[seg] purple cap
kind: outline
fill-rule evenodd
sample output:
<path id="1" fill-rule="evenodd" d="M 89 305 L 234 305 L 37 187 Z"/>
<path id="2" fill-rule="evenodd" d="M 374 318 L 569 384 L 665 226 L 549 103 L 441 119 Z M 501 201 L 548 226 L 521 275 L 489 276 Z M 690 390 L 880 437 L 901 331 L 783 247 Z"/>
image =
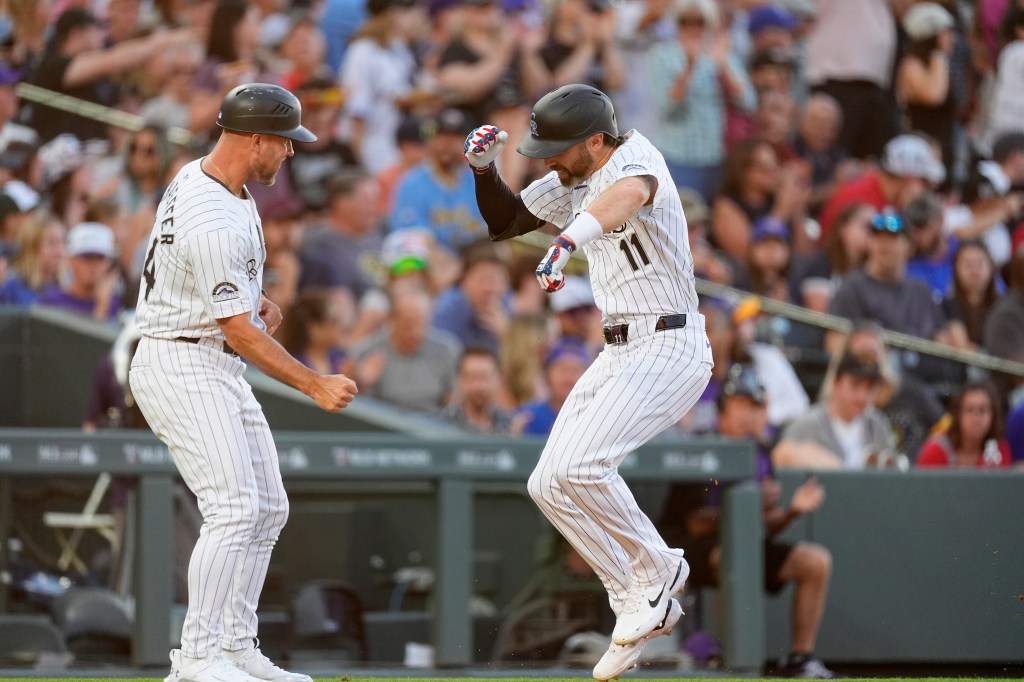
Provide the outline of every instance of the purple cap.
<path id="1" fill-rule="evenodd" d="M 791 29 L 798 25 L 798 20 L 788 11 L 778 6 L 768 4 L 751 9 L 748 13 L 748 32 L 753 35 L 767 28 L 776 28 Z"/>
<path id="2" fill-rule="evenodd" d="M 761 218 L 756 221 L 753 227 L 752 240 L 756 242 L 771 238 L 775 238 L 784 241 L 788 241 L 789 237 L 789 228 L 784 222 L 773 216 L 768 215 Z"/>
<path id="3" fill-rule="evenodd" d="M 589 366 L 592 360 L 591 354 L 587 350 L 583 344 L 577 341 L 567 340 L 561 340 L 554 344 L 545 356 L 544 367 L 547 367 L 556 362 L 563 359 L 570 359 L 577 360 L 585 366 Z"/>

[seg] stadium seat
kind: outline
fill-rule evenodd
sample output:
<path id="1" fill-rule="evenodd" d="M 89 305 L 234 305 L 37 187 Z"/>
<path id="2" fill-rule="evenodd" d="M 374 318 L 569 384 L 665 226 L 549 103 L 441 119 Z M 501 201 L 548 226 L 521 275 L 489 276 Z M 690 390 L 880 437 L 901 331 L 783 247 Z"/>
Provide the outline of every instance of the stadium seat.
<path id="1" fill-rule="evenodd" d="M 68 649 L 60 632 L 46 616 L 11 614 L 0 614 L 0 666 L 39 666 L 48 656 L 66 657 Z"/>
<path id="2" fill-rule="evenodd" d="M 358 593 L 346 583 L 334 580 L 318 580 L 305 583 L 298 589 L 290 604 L 289 660 L 368 661 L 369 651 L 364 620 L 364 609 Z"/>
<path id="3" fill-rule="evenodd" d="M 73 587 L 55 600 L 51 608 L 53 618 L 68 647 L 79 661 L 112 662 L 117 659 L 129 657 L 131 652 L 132 614 L 124 598 L 109 589 L 97 587 Z"/>

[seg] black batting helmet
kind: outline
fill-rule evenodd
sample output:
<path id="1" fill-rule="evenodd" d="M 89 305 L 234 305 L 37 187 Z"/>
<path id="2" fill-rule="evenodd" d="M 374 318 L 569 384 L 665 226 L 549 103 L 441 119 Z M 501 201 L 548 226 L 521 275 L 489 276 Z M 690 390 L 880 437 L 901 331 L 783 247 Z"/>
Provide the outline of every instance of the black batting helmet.
<path id="1" fill-rule="evenodd" d="M 605 133 L 616 139 L 619 134 L 612 102 L 603 92 L 591 86 L 580 84 L 570 84 L 558 88 L 546 94 L 534 105 L 531 115 L 531 133 L 517 146 L 517 151 L 527 157 L 543 159 L 555 156 L 594 134 Z"/>
<path id="2" fill-rule="evenodd" d="M 243 133 L 275 135 L 302 142 L 314 142 L 318 137 L 301 125 L 301 106 L 298 99 L 289 91 L 279 86 L 265 83 L 250 83 L 234 87 L 223 99 L 217 121 L 218 126 L 231 131 Z"/>

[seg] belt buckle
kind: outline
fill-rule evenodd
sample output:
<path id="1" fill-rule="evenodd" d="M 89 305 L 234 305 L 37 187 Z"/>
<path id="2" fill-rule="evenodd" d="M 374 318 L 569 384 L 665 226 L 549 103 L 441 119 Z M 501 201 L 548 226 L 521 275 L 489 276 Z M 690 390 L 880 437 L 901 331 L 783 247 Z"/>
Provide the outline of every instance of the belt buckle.
<path id="1" fill-rule="evenodd" d="M 620 324 L 607 327 L 604 328 L 604 336 L 606 343 L 613 344 L 622 344 L 627 342 L 628 338 L 628 324 Z"/>

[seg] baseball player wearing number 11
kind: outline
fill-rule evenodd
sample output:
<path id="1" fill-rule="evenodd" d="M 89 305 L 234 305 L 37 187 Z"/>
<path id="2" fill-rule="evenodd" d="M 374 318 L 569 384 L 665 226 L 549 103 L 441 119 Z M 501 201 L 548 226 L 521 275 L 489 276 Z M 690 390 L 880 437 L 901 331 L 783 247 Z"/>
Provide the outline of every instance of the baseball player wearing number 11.
<path id="1" fill-rule="evenodd" d="M 550 172 L 515 196 L 496 172 L 494 163 L 508 137 L 492 125 L 481 126 L 470 133 L 463 150 L 475 172 L 477 200 L 493 241 L 523 235 L 549 222 L 562 230 L 535 271 L 541 286 L 550 293 L 564 286 L 562 269 L 578 248 L 587 255 L 595 301 L 602 313 L 606 347 L 575 386 L 559 414 L 528 485 L 531 496 L 552 523 L 597 573 L 606 589 L 617 619 L 609 648 L 592 672 L 597 680 L 613 679 L 635 666 L 647 641 L 670 631 L 683 613 L 673 594 L 681 589 L 690 571 L 681 549 L 668 547 L 617 471 L 625 456 L 680 419 L 693 406 L 709 381 L 713 361 L 694 287 L 693 264 L 681 202 L 662 155 L 636 130 L 619 135 L 611 100 L 599 90 L 586 85 L 566 85 L 539 99 L 531 113 L 531 134 L 516 147 L 522 155 L 543 160 Z"/>

